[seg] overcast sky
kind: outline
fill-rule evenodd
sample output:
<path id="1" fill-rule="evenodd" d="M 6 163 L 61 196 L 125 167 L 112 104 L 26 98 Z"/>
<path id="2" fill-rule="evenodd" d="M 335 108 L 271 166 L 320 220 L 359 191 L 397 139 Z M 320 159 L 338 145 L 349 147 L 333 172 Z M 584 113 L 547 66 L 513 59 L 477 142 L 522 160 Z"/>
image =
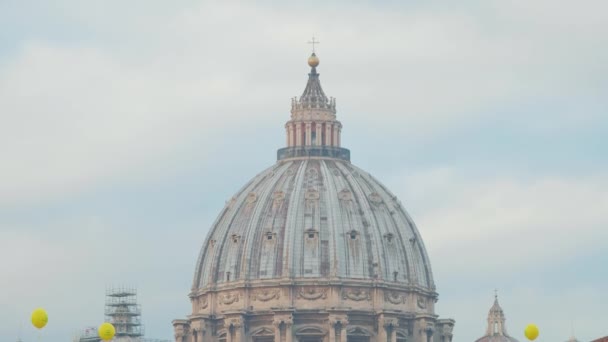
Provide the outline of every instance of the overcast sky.
<path id="1" fill-rule="evenodd" d="M 285 142 L 283 125 L 289 118 L 290 98 L 301 94 L 305 86 L 311 35 L 318 37 L 319 70 L 325 93 L 337 98 L 338 117 L 343 124 L 343 145 L 351 150 L 353 163 L 377 177 L 400 198 L 418 225 L 430 255 L 439 294 L 438 315 L 456 319 L 454 342 L 473 341 L 485 332 L 487 314 L 497 287 L 510 334 L 523 341 L 523 328 L 529 321 L 540 325 L 540 341 L 564 342 L 573 331 L 583 341 L 607 335 L 608 233 L 608 26 L 606 1 L 455 1 L 364 2 L 239 3 L 187 1 L 48 1 L 0 0 L 0 336 L 5 340 L 35 341 L 37 333 L 29 322 L 29 314 L 38 305 L 49 311 L 49 323 L 42 333 L 42 341 L 68 341 L 77 330 L 102 323 L 105 287 L 124 284 L 138 287 L 147 337 L 173 339 L 171 320 L 190 314 L 189 291 L 199 249 L 208 229 L 226 201 L 254 175 L 275 162 L 276 151 Z"/>

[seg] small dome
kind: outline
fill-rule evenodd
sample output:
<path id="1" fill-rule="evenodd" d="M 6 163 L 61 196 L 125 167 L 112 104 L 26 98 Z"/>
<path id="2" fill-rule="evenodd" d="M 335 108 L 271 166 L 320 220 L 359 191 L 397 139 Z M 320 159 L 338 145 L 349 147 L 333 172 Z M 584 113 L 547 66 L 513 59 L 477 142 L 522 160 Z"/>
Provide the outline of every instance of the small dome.
<path id="1" fill-rule="evenodd" d="M 308 59 L 308 65 L 313 68 L 318 66 L 319 64 L 319 59 L 314 52 L 313 52 L 311 56 Z"/>
<path id="2" fill-rule="evenodd" d="M 514 338 L 509 336 L 500 335 L 496 334 L 498 335 L 489 336 L 485 336 L 477 340 L 476 342 L 517 342 L 519 341 Z"/>
<path id="3" fill-rule="evenodd" d="M 506 330 L 505 323 L 506 320 L 503 309 L 499 306 L 497 295 L 495 295 L 495 300 L 492 306 L 489 311 L 487 320 L 488 324 L 486 334 L 482 337 L 476 340 L 476 342 L 519 342 L 514 337 L 509 336 Z"/>

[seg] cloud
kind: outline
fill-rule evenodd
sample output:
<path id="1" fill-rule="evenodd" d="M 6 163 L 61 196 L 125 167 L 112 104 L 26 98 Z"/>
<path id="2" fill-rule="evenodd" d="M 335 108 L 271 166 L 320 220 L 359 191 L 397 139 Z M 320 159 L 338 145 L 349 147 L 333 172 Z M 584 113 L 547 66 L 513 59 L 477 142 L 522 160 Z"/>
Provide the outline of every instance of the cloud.
<path id="1" fill-rule="evenodd" d="M 602 247 L 602 237 L 608 237 L 604 228 L 608 223 L 605 214 L 608 210 L 608 179 L 602 175 L 579 177 L 532 177 L 524 179 L 506 175 L 473 179 L 466 175 L 466 171 L 447 168 L 439 168 L 434 170 L 422 171 L 406 179 L 401 188 L 417 209 L 417 223 L 420 227 L 434 260 L 442 260 L 442 273 L 492 274 L 504 272 L 512 272 L 521 267 L 537 266 L 554 264 L 560 260 L 569 259 L 582 251 Z M 455 264 L 446 263 L 451 255 L 458 255 L 459 262 Z M 498 269 L 495 265 L 505 265 Z"/>
<path id="2" fill-rule="evenodd" d="M 76 192 L 126 174 L 144 174 L 161 165 L 186 146 L 202 146 L 202 155 L 213 140 L 243 142 L 230 134 L 231 125 L 245 126 L 271 122 L 279 127 L 288 117 L 288 99 L 302 90 L 306 69 L 303 63 L 308 47 L 296 37 L 308 37 L 312 28 L 322 34 L 321 70 L 328 94 L 339 98 L 342 118 L 385 130 L 407 127 L 408 134 L 432 137 L 453 125 L 495 115 L 491 108 L 518 101 L 559 97 L 594 87 L 597 73 L 605 70 L 599 55 L 606 53 L 600 28 L 606 25 L 595 12 L 580 7 L 555 7 L 539 26 L 537 15 L 541 5 L 501 4 L 483 5 L 476 10 L 460 8 L 438 10 L 435 6 L 410 8 L 406 11 L 360 5 L 351 7 L 329 6 L 321 12 L 315 9 L 210 3 L 173 9 L 151 7 L 133 22 L 130 7 L 111 25 L 97 15 L 113 8 L 102 5 L 96 12 L 81 6 L 69 7 L 71 29 L 89 31 L 93 40 L 77 39 L 72 45 L 55 39 L 22 41 L 16 54 L 0 68 L 0 111 L 5 119 L 0 130 L 4 172 L 0 182 L 0 203 L 29 202 Z M 563 26 L 562 19 L 566 13 L 591 24 Z M 576 115 L 596 115 L 593 109 Z"/>

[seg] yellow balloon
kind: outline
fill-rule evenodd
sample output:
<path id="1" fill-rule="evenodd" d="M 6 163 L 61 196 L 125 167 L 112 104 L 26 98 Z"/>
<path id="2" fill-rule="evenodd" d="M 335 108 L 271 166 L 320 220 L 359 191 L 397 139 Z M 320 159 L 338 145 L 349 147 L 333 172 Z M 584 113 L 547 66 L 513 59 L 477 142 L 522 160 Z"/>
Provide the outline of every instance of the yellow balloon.
<path id="1" fill-rule="evenodd" d="M 44 309 L 40 308 L 37 308 L 32 312 L 31 317 L 31 321 L 33 325 L 34 326 L 39 329 L 42 329 L 48 322 L 48 317 L 47 313 Z"/>
<path id="2" fill-rule="evenodd" d="M 110 323 L 105 323 L 101 324 L 98 329 L 98 333 L 100 338 L 105 341 L 109 341 L 110 340 L 114 337 L 115 333 L 115 327 Z"/>
<path id="3" fill-rule="evenodd" d="M 528 324 L 525 329 L 524 332 L 525 336 L 530 340 L 534 340 L 538 337 L 539 333 L 539 331 L 538 327 L 534 324 Z"/>

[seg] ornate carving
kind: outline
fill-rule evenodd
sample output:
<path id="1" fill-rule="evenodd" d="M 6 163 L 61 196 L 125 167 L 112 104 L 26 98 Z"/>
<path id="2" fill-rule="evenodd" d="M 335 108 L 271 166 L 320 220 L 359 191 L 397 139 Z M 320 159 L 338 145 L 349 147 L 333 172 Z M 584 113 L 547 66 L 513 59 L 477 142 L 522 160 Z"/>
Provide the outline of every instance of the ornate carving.
<path id="1" fill-rule="evenodd" d="M 316 300 L 320 298 L 324 299 L 327 297 L 326 292 L 327 290 L 323 288 L 319 289 L 318 289 L 314 287 L 301 287 L 297 295 L 298 298 L 302 298 L 308 300 Z"/>
<path id="2" fill-rule="evenodd" d="M 394 291 L 386 291 L 384 294 L 384 298 L 386 302 L 389 302 L 393 304 L 402 304 L 406 302 L 406 297 L 398 292 Z"/>
<path id="3" fill-rule="evenodd" d="M 368 195 L 368 197 L 369 201 L 377 205 L 382 203 L 383 201 L 382 197 L 377 193 L 375 192 Z"/>
<path id="4" fill-rule="evenodd" d="M 398 320 L 395 318 L 385 318 L 384 321 L 384 327 L 391 327 L 395 328 L 399 326 Z"/>
<path id="5" fill-rule="evenodd" d="M 371 300 L 371 298 L 369 290 L 362 289 L 360 288 L 356 288 L 352 289 L 344 289 L 342 292 L 342 298 L 344 299 L 348 299 L 356 301 Z"/>
<path id="6" fill-rule="evenodd" d="M 351 201 L 352 199 L 352 193 L 351 191 L 347 189 L 342 189 L 338 194 L 339 199 L 343 201 Z"/>
<path id="7" fill-rule="evenodd" d="M 240 317 L 235 317 L 233 318 L 229 318 L 226 323 L 225 321 L 225 326 L 228 327 L 232 326 L 236 329 L 238 329 L 242 327 L 244 323 L 243 319 Z"/>
<path id="8" fill-rule="evenodd" d="M 282 191 L 275 191 L 273 194 L 272 199 L 273 197 L 273 210 L 277 210 L 281 205 L 283 202 L 285 198 L 285 193 Z"/>
<path id="9" fill-rule="evenodd" d="M 200 309 L 206 309 L 208 306 L 208 300 L 207 295 L 204 295 L 200 297 L 199 302 Z"/>
<path id="10" fill-rule="evenodd" d="M 218 296 L 218 300 L 220 304 L 225 305 L 229 305 L 239 301 L 240 294 L 237 292 L 230 292 L 226 293 L 223 293 Z"/>
<path id="11" fill-rule="evenodd" d="M 248 194 L 246 199 L 246 203 L 251 204 L 257 201 L 257 195 L 254 193 L 252 192 Z"/>
<path id="12" fill-rule="evenodd" d="M 428 306 L 427 305 L 426 301 L 424 297 L 418 296 L 417 299 L 417 305 L 420 309 L 424 309 Z"/>
<path id="13" fill-rule="evenodd" d="M 279 299 L 280 297 L 280 290 L 278 289 L 260 289 L 262 290 L 257 290 L 252 293 L 250 298 L 254 301 L 258 300 L 261 301 L 268 301 L 272 299 Z"/>
<path id="14" fill-rule="evenodd" d="M 320 197 L 320 195 L 318 191 L 313 189 L 310 189 L 305 192 L 305 199 L 308 200 L 318 200 Z"/>
<path id="15" fill-rule="evenodd" d="M 335 325 L 339 323 L 343 326 L 345 326 L 349 324 L 349 322 L 346 316 L 333 316 L 333 315 L 329 317 L 329 324 L 332 326 L 337 326 Z"/>

